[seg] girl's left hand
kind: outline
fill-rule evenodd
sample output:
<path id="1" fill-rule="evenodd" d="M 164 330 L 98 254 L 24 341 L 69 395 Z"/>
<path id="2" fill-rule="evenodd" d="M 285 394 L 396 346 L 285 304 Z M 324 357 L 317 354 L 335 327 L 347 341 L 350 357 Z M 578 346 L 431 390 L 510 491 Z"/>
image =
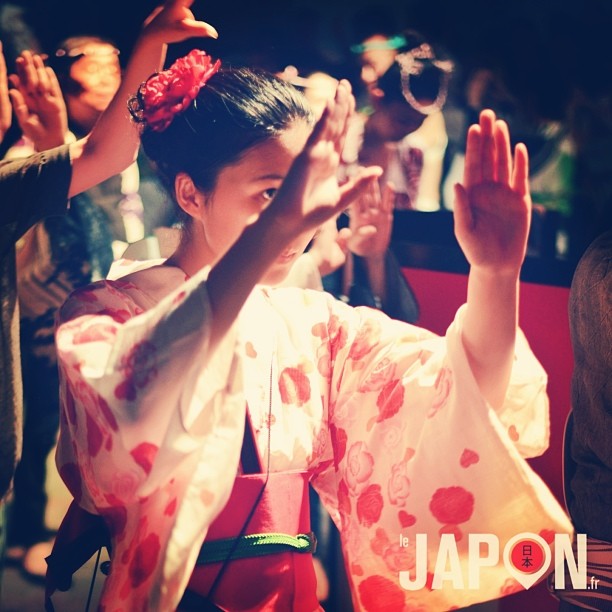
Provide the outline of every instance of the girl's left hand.
<path id="1" fill-rule="evenodd" d="M 518 275 L 525 256 L 531 216 L 531 202 L 528 177 L 528 154 L 524 144 L 517 144 L 513 160 L 511 153 L 509 131 L 505 122 L 497 120 L 493 111 L 484 109 L 481 113 L 479 124 L 471 126 L 468 132 L 463 185 L 456 185 L 454 215 L 456 237 L 466 257 L 473 268 L 496 274 Z"/>

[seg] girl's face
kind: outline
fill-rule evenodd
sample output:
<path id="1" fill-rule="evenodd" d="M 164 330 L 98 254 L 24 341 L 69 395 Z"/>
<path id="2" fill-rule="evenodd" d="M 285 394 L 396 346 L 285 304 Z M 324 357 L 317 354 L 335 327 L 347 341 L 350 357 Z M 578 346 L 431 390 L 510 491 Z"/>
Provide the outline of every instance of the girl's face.
<path id="1" fill-rule="evenodd" d="M 305 121 L 296 121 L 276 138 L 265 141 L 248 150 L 239 161 L 224 168 L 218 175 L 215 189 L 211 193 L 203 194 L 205 204 L 200 207 L 192 222 L 202 231 L 190 232 L 191 238 L 201 242 L 197 246 L 197 256 L 202 258 L 200 265 L 213 264 L 226 253 L 241 234 L 246 225 L 255 221 L 264 208 L 268 206 L 289 170 L 293 161 L 303 148 L 311 129 Z M 312 237 L 313 231 L 307 231 L 286 248 L 269 270 L 262 282 L 266 284 L 275 284 L 283 280 L 296 260 L 303 252 Z"/>

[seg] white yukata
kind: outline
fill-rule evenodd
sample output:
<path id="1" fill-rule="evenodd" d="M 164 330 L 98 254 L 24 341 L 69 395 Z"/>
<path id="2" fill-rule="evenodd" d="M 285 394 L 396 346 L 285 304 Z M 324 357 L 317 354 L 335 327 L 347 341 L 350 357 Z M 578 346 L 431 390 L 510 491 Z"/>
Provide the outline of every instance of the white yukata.
<path id="1" fill-rule="evenodd" d="M 494 598 L 522 589 L 500 563 L 483 570 L 480 590 L 457 589 L 446 581 L 441 589 L 403 590 L 398 573 L 415 569 L 414 545 L 401 545 L 403 535 L 414 543 L 416 534 L 427 533 L 429 546 L 428 572 L 433 571 L 441 533 L 454 533 L 465 578 L 468 533 L 495 533 L 501 545 L 515 534 L 526 531 L 544 535 L 571 532 L 571 525 L 555 498 L 522 457 L 542 454 L 548 443 L 547 377 L 519 332 L 513 374 L 505 405 L 496 413 L 483 399 L 470 370 L 461 340 L 461 309 L 444 338 L 366 308 L 353 309 L 322 292 L 297 289 L 255 287 L 235 324 L 212 353 L 207 349 L 211 315 L 207 299 L 206 269 L 188 279 L 179 268 L 160 265 L 77 290 L 62 308 L 57 335 L 63 409 L 57 459 L 59 471 L 79 505 L 106 518 L 113 541 L 112 569 L 101 597 L 103 611 L 172 610 L 178 605 L 209 526 L 227 502 L 237 472 L 248 404 L 260 456 L 265 459 L 270 435 L 272 471 L 306 470 L 340 531 L 354 603 L 358 610 L 443 610 Z"/>

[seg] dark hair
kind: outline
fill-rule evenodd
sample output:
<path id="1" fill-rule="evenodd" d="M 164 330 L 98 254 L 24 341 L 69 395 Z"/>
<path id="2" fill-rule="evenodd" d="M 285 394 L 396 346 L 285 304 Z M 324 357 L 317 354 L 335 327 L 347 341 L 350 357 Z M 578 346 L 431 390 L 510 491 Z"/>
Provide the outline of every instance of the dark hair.
<path id="1" fill-rule="evenodd" d="M 208 193 L 214 189 L 218 175 L 224 167 L 239 160 L 244 153 L 256 145 L 280 134 L 298 120 L 303 120 L 310 124 L 315 120 L 305 98 L 295 87 L 264 71 L 241 68 L 221 68 L 217 73 L 210 77 L 188 108 L 175 116 L 169 126 L 162 131 L 156 131 L 145 125 L 141 138 L 144 151 L 154 164 L 170 192 L 174 194 L 174 181 L 177 173 L 186 172 L 201 190 Z"/>

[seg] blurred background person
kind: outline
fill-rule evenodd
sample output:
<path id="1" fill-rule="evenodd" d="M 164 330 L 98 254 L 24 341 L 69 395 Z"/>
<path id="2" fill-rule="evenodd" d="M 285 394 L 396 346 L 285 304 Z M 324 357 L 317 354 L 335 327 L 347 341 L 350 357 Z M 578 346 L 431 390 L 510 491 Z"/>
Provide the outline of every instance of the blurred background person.
<path id="1" fill-rule="evenodd" d="M 413 31 L 390 36 L 375 32 L 360 43 L 351 47 L 352 52 L 358 55 L 361 66 L 360 76 L 367 92 L 368 103 L 360 109 L 363 129 L 361 138 L 353 141 L 358 143 L 357 157 L 361 163 L 381 165 L 385 171 L 385 179 L 394 185 L 397 193 L 395 205 L 397 210 L 408 209 L 434 211 L 440 209 L 440 186 L 447 138 L 442 110 L 448 93 L 452 63 L 437 57 L 431 45 L 419 34 Z"/>
<path id="2" fill-rule="evenodd" d="M 17 243 L 17 273 L 20 314 L 20 348 L 25 410 L 22 457 L 16 471 L 7 532 L 7 561 L 22 565 L 23 573 L 33 580 L 43 580 L 46 569 L 45 557 L 49 554 L 53 532 L 47 528 L 45 518 L 47 499 L 45 488 L 47 473 L 47 457 L 55 445 L 59 423 L 57 359 L 53 339 L 53 327 L 57 309 L 72 290 L 106 276 L 114 259 L 121 256 L 129 244 L 141 241 L 152 232 L 154 225 L 173 222 L 163 213 L 170 200 L 141 155 L 138 160 L 120 173 L 74 197 L 66 215 L 50 217 L 34 225 Z M 115 95 L 121 83 L 119 52 L 110 41 L 92 35 L 66 38 L 56 51 L 53 60 L 68 116 L 67 142 L 78 140 L 90 132 Z M 6 153 L 9 159 L 30 155 L 38 150 L 36 144 L 27 134 Z M 13 80 L 32 105 L 37 104 L 24 85 L 28 80 L 25 69 L 18 66 L 18 80 Z M 152 251 L 143 250 L 144 257 L 158 255 L 155 238 Z"/>

